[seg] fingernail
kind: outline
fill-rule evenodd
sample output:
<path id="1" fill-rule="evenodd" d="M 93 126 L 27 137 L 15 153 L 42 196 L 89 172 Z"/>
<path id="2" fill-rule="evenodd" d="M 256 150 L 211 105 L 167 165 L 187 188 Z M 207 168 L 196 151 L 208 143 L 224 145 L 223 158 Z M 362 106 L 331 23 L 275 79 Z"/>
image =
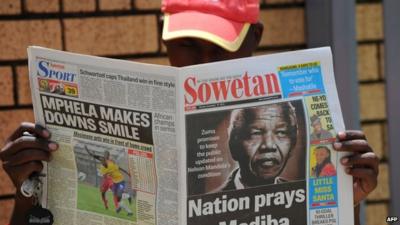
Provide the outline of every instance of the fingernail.
<path id="1" fill-rule="evenodd" d="M 349 159 L 347 158 L 342 158 L 341 161 L 342 164 L 347 164 L 349 161 Z"/>
<path id="2" fill-rule="evenodd" d="M 57 144 L 53 142 L 51 143 L 49 143 L 48 148 L 49 146 L 50 150 L 57 150 L 58 148 L 58 144 Z"/>
<path id="3" fill-rule="evenodd" d="M 345 171 L 348 175 L 350 173 L 351 169 L 352 168 L 348 167 L 346 169 L 345 167 Z"/>
<path id="4" fill-rule="evenodd" d="M 339 131 L 338 134 L 337 134 L 340 139 L 344 139 L 346 136 L 345 132 L 341 131 Z"/>
<path id="5" fill-rule="evenodd" d="M 43 130 L 42 132 L 43 136 L 47 138 L 48 137 L 50 137 L 50 132 L 47 130 Z"/>
<path id="6" fill-rule="evenodd" d="M 337 142 L 336 141 L 333 145 L 335 149 L 340 149 L 342 147 L 342 143 Z"/>

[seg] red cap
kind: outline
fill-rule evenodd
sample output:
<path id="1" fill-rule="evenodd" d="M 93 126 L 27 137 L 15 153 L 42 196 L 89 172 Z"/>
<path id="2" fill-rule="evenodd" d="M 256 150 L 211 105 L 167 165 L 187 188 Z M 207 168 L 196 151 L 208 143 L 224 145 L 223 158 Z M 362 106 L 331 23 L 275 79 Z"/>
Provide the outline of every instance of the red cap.
<path id="1" fill-rule="evenodd" d="M 259 14 L 259 0 L 162 0 L 162 10 L 165 14 L 164 21 L 163 36 L 163 40 L 169 40 L 177 38 L 181 38 L 190 37 L 203 39 L 216 44 L 229 51 L 237 51 L 241 45 L 246 35 L 251 23 L 257 23 Z"/>

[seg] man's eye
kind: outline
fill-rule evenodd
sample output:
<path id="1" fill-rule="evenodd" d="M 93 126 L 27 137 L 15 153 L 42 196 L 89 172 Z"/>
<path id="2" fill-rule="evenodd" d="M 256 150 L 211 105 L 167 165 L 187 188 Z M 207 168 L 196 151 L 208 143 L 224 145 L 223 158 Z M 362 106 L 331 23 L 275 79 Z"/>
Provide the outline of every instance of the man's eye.
<path id="1" fill-rule="evenodd" d="M 277 136 L 280 137 L 287 137 L 288 133 L 287 130 L 277 130 L 276 133 Z"/>
<path id="2" fill-rule="evenodd" d="M 250 135 L 262 135 L 262 134 L 261 130 L 257 130 L 253 129 L 251 130 L 250 131 Z"/>

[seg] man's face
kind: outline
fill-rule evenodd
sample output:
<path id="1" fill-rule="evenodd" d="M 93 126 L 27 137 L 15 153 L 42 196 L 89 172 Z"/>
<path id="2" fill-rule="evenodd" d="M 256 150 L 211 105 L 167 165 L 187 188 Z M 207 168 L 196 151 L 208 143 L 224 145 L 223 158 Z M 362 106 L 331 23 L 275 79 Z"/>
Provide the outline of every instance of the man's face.
<path id="1" fill-rule="evenodd" d="M 238 159 L 243 176 L 249 175 L 258 179 L 269 180 L 273 179 L 279 175 L 285 166 L 287 160 L 292 146 L 289 128 L 289 121 L 285 121 L 282 108 L 280 105 L 269 105 L 269 106 L 253 109 L 254 116 L 252 120 L 244 122 L 241 132 L 242 132 L 239 146 L 244 153 L 242 159 Z"/>
<path id="2" fill-rule="evenodd" d="M 167 49 L 171 65 L 174 66 L 180 67 L 193 65 L 212 62 L 239 58 L 248 57 L 252 55 L 252 50 L 242 48 L 235 52 L 230 52 L 210 42 L 199 39 L 193 38 L 181 38 L 165 42 Z"/>
<path id="3" fill-rule="evenodd" d="M 107 151 L 105 151 L 104 153 L 104 157 L 107 161 L 110 157 L 110 153 Z"/>
<path id="4" fill-rule="evenodd" d="M 219 61 L 246 57 L 250 57 L 255 49 L 256 49 L 260 40 L 262 33 L 264 27 L 260 24 L 253 24 L 250 28 L 246 37 L 238 50 L 234 52 L 230 52 L 222 48 L 217 45 L 207 41 L 201 39 L 195 38 L 181 38 L 165 41 L 164 42 L 166 46 L 169 59 L 172 66 L 181 67 L 199 64 Z"/>
<path id="5" fill-rule="evenodd" d="M 325 159 L 329 156 L 329 154 L 326 149 L 318 149 L 316 152 L 316 156 L 317 164 L 322 164 Z"/>
<path id="6" fill-rule="evenodd" d="M 322 128 L 322 126 L 320 122 L 317 122 L 313 123 L 314 132 L 316 133 L 320 133 Z"/>

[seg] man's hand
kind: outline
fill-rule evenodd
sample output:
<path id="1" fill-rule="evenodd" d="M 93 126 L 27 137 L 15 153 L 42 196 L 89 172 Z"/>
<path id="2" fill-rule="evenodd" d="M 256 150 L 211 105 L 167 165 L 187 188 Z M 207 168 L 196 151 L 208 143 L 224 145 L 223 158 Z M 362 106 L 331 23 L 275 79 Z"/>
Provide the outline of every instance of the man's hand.
<path id="1" fill-rule="evenodd" d="M 17 189 L 16 193 L 14 213 L 10 222 L 10 224 L 23 224 L 25 223 L 24 219 L 27 212 L 32 206 L 32 199 L 24 197 L 20 192 L 20 189 L 23 182 L 29 178 L 32 173 L 39 173 L 43 170 L 43 165 L 41 161 L 50 161 L 52 152 L 56 151 L 58 149 L 58 145 L 54 142 L 49 141 L 50 136 L 50 132 L 41 126 L 30 123 L 22 123 L 6 141 L 5 145 L 0 149 L 0 159 L 3 163 L 3 167 L 11 179 Z"/>
<path id="2" fill-rule="evenodd" d="M 369 145 L 363 132 L 354 130 L 350 130 L 343 132 L 338 132 L 337 138 L 338 140 L 333 144 L 333 148 L 338 151 L 354 153 L 352 155 L 345 157 L 341 158 L 341 162 L 345 167 L 345 172 L 353 177 L 354 205 L 357 205 L 363 200 L 367 197 L 367 195 L 375 189 L 377 185 L 377 178 L 379 171 L 379 160 L 377 156 L 373 151 L 370 145 Z"/>
<path id="3" fill-rule="evenodd" d="M 30 123 L 22 123 L 7 140 L 0 152 L 0 158 L 3 162 L 3 167 L 10 177 L 17 189 L 20 188 L 21 184 L 34 172 L 41 172 L 43 165 L 40 161 L 49 161 L 51 158 L 51 152 L 57 150 L 58 146 L 56 143 L 49 141 L 50 136 L 50 132 L 41 126 Z"/>

